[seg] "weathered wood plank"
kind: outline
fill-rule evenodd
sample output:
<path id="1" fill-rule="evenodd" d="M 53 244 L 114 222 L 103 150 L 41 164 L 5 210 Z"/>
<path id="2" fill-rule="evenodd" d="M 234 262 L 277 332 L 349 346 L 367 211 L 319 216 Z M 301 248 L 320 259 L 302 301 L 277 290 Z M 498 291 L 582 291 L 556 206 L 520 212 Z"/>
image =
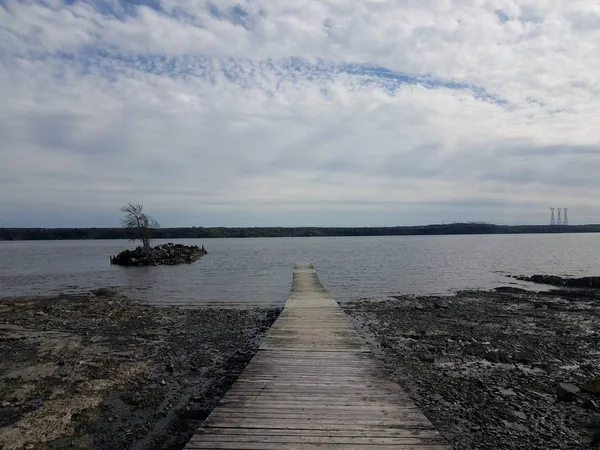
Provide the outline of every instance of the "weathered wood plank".
<path id="1" fill-rule="evenodd" d="M 296 406 L 287 404 L 286 402 L 280 402 L 278 407 L 261 405 L 253 406 L 232 405 L 224 404 L 218 409 L 222 411 L 241 412 L 245 411 L 253 413 L 268 412 L 276 411 L 279 412 L 296 412 L 305 410 L 328 413 L 361 414 L 367 414 L 373 411 L 384 414 L 389 413 L 389 414 L 400 411 L 419 411 L 418 408 L 410 406 L 403 406 L 395 408 L 386 405 L 378 406 L 365 405 L 358 403 L 351 409 L 344 405 L 336 405 L 323 402 L 322 406 L 314 407 L 311 403 L 302 405 L 302 404 Z"/>
<path id="2" fill-rule="evenodd" d="M 404 428 L 425 427 L 430 426 L 420 417 L 411 417 L 402 419 L 388 418 L 356 418 L 340 419 L 319 417 L 307 418 L 281 418 L 274 420 L 270 418 L 265 419 L 256 417 L 243 418 L 233 417 L 223 417 L 211 414 L 205 421 L 203 425 L 218 428 L 235 428 L 239 427 L 246 428 L 285 428 L 296 429 L 300 428 L 305 429 L 339 429 L 346 428 L 351 429 L 358 424 L 365 427 Z"/>
<path id="3" fill-rule="evenodd" d="M 391 448 L 409 450 L 444 450 L 449 449 L 430 423 L 397 384 L 390 381 L 385 372 L 375 360 L 343 311 L 321 285 L 311 265 L 296 265 L 292 288 L 284 309 L 263 341 L 258 352 L 217 408 L 209 416 L 188 444 L 186 449 L 217 448 L 258 449 L 367 448 Z"/>
<path id="4" fill-rule="evenodd" d="M 374 430 L 368 429 L 367 431 L 355 430 L 349 432 L 345 430 L 311 430 L 310 436 L 331 437 L 401 437 L 399 438 L 411 437 L 434 438 L 439 437 L 439 431 L 433 429 L 384 429 Z M 306 430 L 300 429 L 264 429 L 242 428 L 215 428 L 205 427 L 199 429 L 197 436 L 208 434 L 216 435 L 272 436 L 306 436 Z"/>
<path id="5" fill-rule="evenodd" d="M 329 411 L 306 409 L 302 411 L 295 411 L 285 412 L 281 411 L 263 412 L 247 412 L 249 411 L 240 412 L 233 409 L 226 410 L 218 409 L 212 416 L 215 420 L 219 419 L 224 420 L 235 418 L 240 419 L 254 419 L 262 421 L 272 419 L 286 421 L 284 420 L 297 421 L 312 420 L 316 419 L 320 423 L 324 423 L 341 421 L 345 423 L 348 421 L 358 419 L 363 423 L 367 423 L 370 419 L 374 419 L 373 421 L 381 422 L 381 412 L 376 410 L 370 412 L 354 413 L 345 413 L 337 411 L 333 412 Z M 391 423 L 405 423 L 409 420 L 413 420 L 421 424 L 421 413 L 417 410 L 400 411 L 384 414 L 385 420 Z"/>
<path id="6" fill-rule="evenodd" d="M 442 446 L 434 444 L 402 444 L 400 441 L 392 444 L 353 444 L 343 443 L 339 444 L 331 443 L 284 443 L 276 442 L 272 443 L 266 442 L 209 442 L 197 441 L 185 447 L 189 449 L 239 449 L 270 450 L 307 450 L 328 448 L 335 449 L 353 450 L 360 449 L 390 449 L 413 450 L 444 450 Z"/>
<path id="7" fill-rule="evenodd" d="M 203 435 L 201 442 L 240 442 L 289 443 L 303 443 L 308 444 L 312 443 L 323 444 L 368 444 L 372 445 L 381 444 L 396 444 L 400 441 L 403 445 L 428 444 L 435 444 L 435 437 L 431 438 L 411 437 L 386 437 L 336 436 L 292 435 L 282 435 L 278 436 L 266 435 L 258 435 L 214 434 L 212 435 Z M 191 443 L 195 442 L 192 439 Z"/>

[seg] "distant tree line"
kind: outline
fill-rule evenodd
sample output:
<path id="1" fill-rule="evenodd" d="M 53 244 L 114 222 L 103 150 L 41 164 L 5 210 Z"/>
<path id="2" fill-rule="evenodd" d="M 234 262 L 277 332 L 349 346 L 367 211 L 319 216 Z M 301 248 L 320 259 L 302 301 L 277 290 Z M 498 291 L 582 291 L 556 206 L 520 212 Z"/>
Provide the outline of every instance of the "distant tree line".
<path id="1" fill-rule="evenodd" d="M 407 235 L 450 235 L 473 234 L 512 234 L 535 233 L 579 233 L 600 232 L 600 224 L 565 226 L 535 225 L 523 225 L 513 226 L 482 223 L 455 223 L 433 225 L 402 227 L 260 227 L 246 228 L 206 227 L 160 228 L 153 231 L 153 238 L 158 239 L 191 238 L 239 238 L 262 237 L 300 237 L 333 236 L 384 236 Z M 0 228 L 0 240 L 51 240 L 74 239 L 131 239 L 130 231 L 125 228 Z"/>

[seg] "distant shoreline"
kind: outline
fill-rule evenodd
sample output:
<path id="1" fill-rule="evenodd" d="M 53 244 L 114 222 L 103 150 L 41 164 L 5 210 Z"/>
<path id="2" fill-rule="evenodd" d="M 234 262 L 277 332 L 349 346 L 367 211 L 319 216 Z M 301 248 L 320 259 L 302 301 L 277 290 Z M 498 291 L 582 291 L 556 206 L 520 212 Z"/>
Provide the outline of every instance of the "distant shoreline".
<path id="1" fill-rule="evenodd" d="M 484 223 L 454 223 L 417 226 L 379 227 L 194 227 L 163 228 L 157 229 L 155 239 L 196 238 L 234 238 L 265 237 L 316 237 L 357 236 L 411 236 L 444 235 L 501 234 L 583 233 L 600 233 L 600 224 L 562 226 L 550 225 L 499 225 Z M 91 239 L 128 239 L 127 229 L 119 228 L 0 228 L 0 241 L 27 240 L 68 240 Z"/>

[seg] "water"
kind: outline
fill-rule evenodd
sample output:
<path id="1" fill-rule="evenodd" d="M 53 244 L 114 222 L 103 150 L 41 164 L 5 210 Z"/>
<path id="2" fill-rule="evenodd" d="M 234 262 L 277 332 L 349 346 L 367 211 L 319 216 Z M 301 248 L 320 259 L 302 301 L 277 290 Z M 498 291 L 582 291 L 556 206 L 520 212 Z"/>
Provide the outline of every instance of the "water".
<path id="1" fill-rule="evenodd" d="M 138 268 L 127 268 L 109 265 L 109 256 L 133 245 L 126 241 L 30 241 L 0 242 L 0 297 L 36 295 L 78 291 L 102 287 L 117 288 L 134 298 L 154 304 L 174 304 L 190 306 L 246 306 L 283 304 L 290 288 L 292 270 L 295 262 L 312 261 L 323 283 L 333 296 L 341 302 L 364 298 L 383 299 L 393 295 L 410 294 L 448 294 L 460 289 L 486 289 L 509 284 L 524 287 L 529 285 L 506 277 L 510 274 L 522 275 L 549 274 L 568 276 L 598 275 L 600 271 L 600 234 L 542 234 L 536 235 L 419 236 L 375 237 L 170 240 L 177 243 L 205 245 L 210 254 L 191 265 Z"/>

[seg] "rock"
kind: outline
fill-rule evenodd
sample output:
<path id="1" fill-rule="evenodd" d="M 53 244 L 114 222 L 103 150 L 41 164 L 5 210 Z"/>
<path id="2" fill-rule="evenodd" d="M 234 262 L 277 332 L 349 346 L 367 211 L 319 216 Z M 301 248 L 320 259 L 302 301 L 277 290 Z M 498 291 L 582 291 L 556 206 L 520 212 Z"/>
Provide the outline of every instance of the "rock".
<path id="1" fill-rule="evenodd" d="M 520 294 L 527 293 L 527 291 L 523 289 L 509 286 L 502 286 L 494 288 L 495 291 L 501 293 L 516 294 Z"/>
<path id="2" fill-rule="evenodd" d="M 520 411 L 512 411 L 512 415 L 517 419 L 525 421 L 527 418 L 526 414 Z"/>
<path id="3" fill-rule="evenodd" d="M 435 362 L 435 358 L 433 355 L 429 354 L 423 354 L 418 357 L 420 361 L 428 363 L 433 363 Z"/>
<path id="4" fill-rule="evenodd" d="M 525 426 L 524 425 L 513 422 L 508 421 L 506 420 L 502 420 L 503 423 L 506 427 L 516 431 L 527 432 L 530 430 Z"/>
<path id="5" fill-rule="evenodd" d="M 401 336 L 406 339 L 412 339 L 419 340 L 423 338 L 424 336 L 415 332 L 410 332 L 408 333 L 402 333 Z M 392 347 L 392 345 L 387 345 L 390 347 Z"/>
<path id="6" fill-rule="evenodd" d="M 504 397 L 512 397 L 516 396 L 516 392 L 515 391 L 511 389 L 507 389 L 499 388 L 498 391 L 499 394 Z"/>
<path id="7" fill-rule="evenodd" d="M 582 407 L 585 409 L 595 411 L 599 409 L 598 405 L 594 401 L 590 399 L 587 399 L 583 402 Z"/>
<path id="8" fill-rule="evenodd" d="M 414 306 L 415 309 L 418 310 L 423 310 L 425 309 L 423 305 L 419 303 L 416 303 Z"/>
<path id="9" fill-rule="evenodd" d="M 600 379 L 596 379 L 588 382 L 584 385 L 582 386 L 581 390 L 588 393 L 595 395 L 600 395 Z"/>
<path id="10" fill-rule="evenodd" d="M 600 277 L 565 278 L 559 276 L 543 275 L 534 275 L 530 277 L 524 276 L 515 276 L 516 279 L 523 281 L 556 286 L 563 287 L 588 288 L 600 288 Z"/>
<path id="11" fill-rule="evenodd" d="M 580 392 L 580 389 L 576 386 L 569 383 L 559 383 L 557 390 L 557 396 L 558 400 L 565 402 L 570 402 L 575 400 L 577 396 Z"/>

